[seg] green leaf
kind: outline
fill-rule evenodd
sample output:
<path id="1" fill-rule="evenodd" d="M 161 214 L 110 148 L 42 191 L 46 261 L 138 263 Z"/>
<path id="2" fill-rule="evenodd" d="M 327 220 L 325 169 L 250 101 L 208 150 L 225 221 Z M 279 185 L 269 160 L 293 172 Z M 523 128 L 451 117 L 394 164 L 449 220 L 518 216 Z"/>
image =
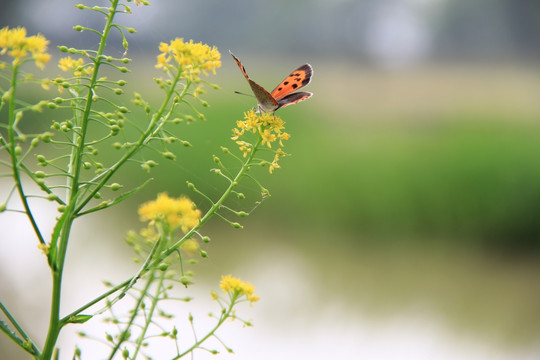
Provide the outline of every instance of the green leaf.
<path id="1" fill-rule="evenodd" d="M 72 316 L 68 319 L 66 323 L 74 323 L 81 324 L 86 322 L 92 318 L 94 316 L 92 315 L 87 315 L 81 314 L 83 315 L 76 315 Z"/>

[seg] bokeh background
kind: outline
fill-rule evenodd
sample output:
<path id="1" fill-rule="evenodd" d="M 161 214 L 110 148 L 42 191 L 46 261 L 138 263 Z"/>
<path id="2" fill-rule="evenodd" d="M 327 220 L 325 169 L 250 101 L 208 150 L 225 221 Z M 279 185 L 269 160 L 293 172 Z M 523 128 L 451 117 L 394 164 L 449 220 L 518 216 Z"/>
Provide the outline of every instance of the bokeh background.
<path id="1" fill-rule="evenodd" d="M 533 0 L 414 0 L 176 1 L 154 0 L 150 8 L 134 8 L 132 16 L 122 16 L 119 21 L 139 31 L 131 36 L 128 56 L 134 59 L 126 93 L 140 92 L 151 102 L 160 98 L 151 78 L 160 74 L 153 66 L 159 42 L 181 37 L 218 46 L 223 55 L 223 67 L 210 80 L 223 88 L 206 94 L 211 106 L 206 112 L 208 121 L 177 128 L 178 134 L 193 144 L 194 148 L 175 148 L 177 162 L 164 162 L 150 174 L 155 179 L 144 191 L 120 206 L 89 217 L 75 228 L 67 274 L 64 307 L 66 312 L 103 291 L 102 280 L 122 281 L 136 268 L 123 238 L 127 230 L 140 228 L 135 208 L 164 190 L 174 197 L 187 192 L 186 179 L 215 196 L 224 184 L 208 174 L 213 165 L 211 157 L 222 145 L 231 146 L 230 129 L 255 100 L 233 93 L 250 89 L 226 50 L 233 50 L 254 80 L 270 90 L 294 68 L 308 61 L 316 70 L 307 91 L 316 93 L 311 100 L 279 111 L 292 137 L 285 148 L 291 155 L 272 176 L 261 173 L 262 181 L 273 195 L 244 220 L 240 231 L 214 220 L 206 231 L 214 241 L 206 248 L 210 257 L 198 265 L 199 282 L 192 288 L 204 305 L 189 311 L 205 314 L 209 289 L 216 289 L 220 274 L 232 273 L 254 283 L 262 301 L 240 311 L 253 320 L 255 327 L 243 329 L 238 323 L 228 324 L 221 336 L 236 354 L 222 354 L 222 359 L 540 359 L 540 107 L 540 2 Z M 0 214 L 0 291 L 2 299 L 31 329 L 30 334 L 41 344 L 47 327 L 49 273 L 23 216 Z M 59 0 L 2 1 L 0 26 L 26 26 L 30 34 L 41 32 L 53 43 L 82 48 L 97 48 L 94 35 L 70 30 L 75 24 L 101 28 L 103 18 L 73 9 L 71 2 Z M 127 187 L 139 185 L 145 174 L 135 166 L 116 180 Z M 3 337 L 0 341 L 0 359 L 25 358 Z M 54 209 L 35 201 L 43 227 L 49 228 Z M 237 205 L 249 211 L 258 199 L 256 186 L 244 185 L 251 201 Z M 83 358 L 100 358 L 98 343 L 83 346 Z M 76 337 L 64 336 L 62 359 L 69 359 Z M 113 37 L 108 50 L 115 57 L 124 53 L 119 37 Z M 44 75 L 55 76 L 59 53 L 52 45 L 53 58 Z M 35 129 L 47 129 L 51 120 L 44 115 L 35 118 Z M 99 319 L 84 325 L 85 332 L 100 331 Z M 9 190 L 7 178 L 0 183 L 2 195 Z"/>

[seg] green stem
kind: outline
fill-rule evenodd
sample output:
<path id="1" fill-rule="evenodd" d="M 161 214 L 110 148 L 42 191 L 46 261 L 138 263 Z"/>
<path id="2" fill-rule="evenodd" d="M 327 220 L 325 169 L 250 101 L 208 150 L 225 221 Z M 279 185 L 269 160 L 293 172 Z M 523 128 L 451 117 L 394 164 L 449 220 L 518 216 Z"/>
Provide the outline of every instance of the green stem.
<path id="1" fill-rule="evenodd" d="M 229 317 L 234 307 L 236 299 L 233 297 L 229 306 L 225 312 L 221 316 L 219 320 L 215 326 L 202 338 L 198 340 L 188 349 L 182 353 L 171 359 L 171 360 L 175 360 L 180 358 L 200 347 L 205 341 L 215 334 L 218 329 Z"/>
<path id="2" fill-rule="evenodd" d="M 0 328 L 3 332 L 23 349 L 32 355 L 36 358 L 39 358 L 40 353 L 35 344 L 30 338 L 3 304 L 4 303 L 0 302 L 0 309 L 15 328 L 24 340 L 24 341 L 17 336 L 6 327 L 8 326 L 4 326 L 4 323 L 0 321 Z"/>
<path id="3" fill-rule="evenodd" d="M 152 298 L 152 304 L 148 314 L 147 314 L 144 328 L 143 328 L 141 333 L 137 340 L 137 345 L 134 353 L 132 356 L 133 359 L 136 359 L 142 345 L 144 341 L 144 337 L 147 332 L 149 327 L 153 320 L 152 319 L 158 303 L 160 299 L 160 294 L 163 289 L 163 285 L 166 273 L 166 271 L 161 271 L 161 274 L 159 278 L 155 294 Z"/>
<path id="4" fill-rule="evenodd" d="M 9 150 L 14 181 L 22 203 L 26 213 L 34 230 L 38 239 L 41 244 L 46 244 L 46 243 L 33 216 L 32 212 L 29 206 L 26 195 L 23 188 L 19 166 L 20 166 L 15 149 L 16 149 L 15 132 L 15 108 L 16 106 L 15 101 L 18 70 L 19 64 L 14 64 L 12 73 L 9 103 L 8 113 L 9 118 L 8 127 L 8 135 L 10 148 Z"/>
<path id="5" fill-rule="evenodd" d="M 78 140 L 77 147 L 74 151 L 74 157 L 71 163 L 74 166 L 73 171 L 72 189 L 69 201 L 75 200 L 75 195 L 78 191 L 80 174 L 81 174 L 82 163 L 82 159 L 84 152 L 86 136 L 90 117 L 91 109 L 93 105 L 93 96 L 97 81 L 100 66 L 102 62 L 102 57 L 112 25 L 118 3 L 119 0 L 111 0 L 111 10 L 109 11 L 103 33 L 97 53 L 95 58 L 94 69 L 89 86 L 89 90 L 87 95 L 85 108 L 83 113 L 79 139 Z"/>
<path id="6" fill-rule="evenodd" d="M 113 0 L 111 3 L 111 11 L 109 11 L 98 51 L 97 59 L 94 66 L 94 70 L 90 84 L 90 90 L 87 96 L 85 109 L 83 115 L 80 134 L 77 140 L 77 147 L 72 153 L 72 157 L 70 161 L 70 170 L 73 174 L 67 210 L 69 212 L 66 217 L 59 238 L 58 255 L 55 262 L 52 267 L 52 280 L 53 284 L 51 305 L 49 327 L 41 359 L 44 360 L 50 360 L 53 354 L 59 334 L 63 325 L 60 316 L 61 296 L 64 264 L 72 225 L 75 218 L 74 204 L 77 202 L 79 191 L 79 181 L 85 144 L 85 140 L 88 127 L 90 111 L 93 103 L 92 98 L 92 90 L 96 85 L 99 68 L 107 40 L 116 11 L 115 10 L 118 4 L 118 0 Z"/>
<path id="7" fill-rule="evenodd" d="M 261 142 L 261 138 L 260 137 L 249 156 L 240 169 L 219 200 L 212 205 L 212 206 L 201 219 L 197 225 L 191 229 L 179 240 L 162 253 L 156 261 L 156 262 L 161 261 L 171 254 L 187 239 L 191 238 L 204 224 L 207 221 L 218 211 L 236 186 L 248 170 Z"/>
<path id="8" fill-rule="evenodd" d="M 133 324 L 136 318 L 139 314 L 139 310 L 149 289 L 155 278 L 154 272 L 151 272 L 146 284 L 144 288 L 141 292 L 141 294 L 136 304 L 134 309 L 132 310 L 132 314 L 128 323 L 125 329 L 121 333 L 117 343 L 113 349 L 108 359 L 112 360 L 114 356 L 119 349 L 122 343 L 128 339 L 128 335 Z"/>
<path id="9" fill-rule="evenodd" d="M 146 284 L 144 288 L 141 292 L 139 298 L 135 307 L 132 311 L 131 317 L 126 327 L 123 332 L 122 332 L 118 341 L 110 355 L 109 360 L 112 360 L 114 356 L 119 349 L 122 343 L 128 339 L 128 334 L 130 334 L 130 330 L 136 318 L 139 314 L 139 310 L 142 304 L 147 293 L 155 279 L 155 272 L 151 271 Z M 148 257 L 146 263 L 148 263 L 150 258 L 153 258 L 154 254 L 160 252 L 162 247 L 166 245 L 169 240 L 169 235 L 162 232 L 160 237 L 153 249 L 151 253 Z M 158 292 L 161 287 L 163 279 L 161 279 L 158 288 Z M 144 331 L 141 335 L 139 340 L 142 342 Z M 124 294 L 128 289 L 127 285 L 123 292 Z M 166 276 L 165 275 L 165 271 L 162 271 L 162 277 Z M 139 277 L 134 277 L 134 282 Z M 151 322 L 151 317 L 147 319 Z M 156 297 L 153 301 L 157 302 Z M 130 282 L 131 286 L 134 285 Z M 155 306 L 153 304 L 153 309 Z"/>
<path id="10" fill-rule="evenodd" d="M 244 162 L 241 168 L 221 197 L 207 212 L 196 226 L 190 230 L 183 237 L 170 247 L 160 253 L 160 255 L 154 258 L 154 254 L 158 247 L 156 243 L 151 253 L 147 258 L 145 262 L 136 275 L 128 279 L 69 314 L 60 321 L 63 323 L 67 323 L 71 317 L 75 316 L 109 296 L 122 289 L 122 293 L 112 302 L 114 302 L 123 297 L 122 294 L 125 294 L 148 269 L 154 268 L 167 257 L 177 250 L 180 245 L 187 239 L 192 237 L 204 223 L 210 219 L 226 200 L 240 180 L 245 174 L 251 164 L 261 142 L 261 139 L 259 139 L 248 159 Z"/>
<path id="11" fill-rule="evenodd" d="M 154 115 L 145 132 L 141 135 L 139 139 L 130 150 L 123 155 L 109 170 L 105 172 L 100 182 L 95 187 L 78 206 L 75 212 L 78 214 L 88 202 L 92 200 L 96 194 L 107 182 L 125 162 L 129 160 L 132 156 L 142 148 L 142 145 L 147 144 L 160 129 L 164 125 L 164 121 L 162 118 L 167 106 L 175 92 L 175 88 L 180 79 L 181 74 L 181 70 L 179 69 L 172 82 L 164 100 L 159 110 Z M 179 95 L 180 99 L 185 95 L 191 83 L 187 82 L 183 92 Z"/>
<path id="12" fill-rule="evenodd" d="M 70 214 L 66 220 L 62 229 L 60 239 L 60 246 L 58 250 L 58 257 L 56 263 L 57 266 L 53 268 L 52 275 L 53 284 L 51 305 L 49 327 L 41 359 L 43 360 L 47 360 L 51 359 L 61 329 L 64 324 L 60 320 L 60 305 L 62 287 L 63 271 L 69 235 L 70 233 L 73 220 L 73 214 Z"/>

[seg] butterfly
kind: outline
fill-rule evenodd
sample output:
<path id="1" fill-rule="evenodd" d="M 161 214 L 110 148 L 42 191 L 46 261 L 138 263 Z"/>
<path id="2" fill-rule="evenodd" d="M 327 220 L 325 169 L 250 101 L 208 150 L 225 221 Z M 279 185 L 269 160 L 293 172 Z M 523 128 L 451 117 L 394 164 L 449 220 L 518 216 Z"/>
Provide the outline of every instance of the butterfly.
<path id="1" fill-rule="evenodd" d="M 271 92 L 266 91 L 262 86 L 250 79 L 244 67 L 240 61 L 230 50 L 229 52 L 236 62 L 242 73 L 248 82 L 258 102 L 258 112 L 273 113 L 277 110 L 286 106 L 291 105 L 310 98 L 313 94 L 310 92 L 292 92 L 309 84 L 314 70 L 310 64 L 305 64 L 296 69 L 289 75 Z"/>

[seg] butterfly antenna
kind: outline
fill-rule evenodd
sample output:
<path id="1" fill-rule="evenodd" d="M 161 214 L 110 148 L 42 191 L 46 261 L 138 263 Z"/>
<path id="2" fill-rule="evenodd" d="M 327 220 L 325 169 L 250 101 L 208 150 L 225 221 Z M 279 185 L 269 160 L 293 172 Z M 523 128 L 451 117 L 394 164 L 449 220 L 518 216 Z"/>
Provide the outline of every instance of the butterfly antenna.
<path id="1" fill-rule="evenodd" d="M 242 92 L 236 91 L 233 92 L 236 94 L 242 95 L 246 96 L 253 97 L 255 96 L 252 94 L 247 94 Z"/>

